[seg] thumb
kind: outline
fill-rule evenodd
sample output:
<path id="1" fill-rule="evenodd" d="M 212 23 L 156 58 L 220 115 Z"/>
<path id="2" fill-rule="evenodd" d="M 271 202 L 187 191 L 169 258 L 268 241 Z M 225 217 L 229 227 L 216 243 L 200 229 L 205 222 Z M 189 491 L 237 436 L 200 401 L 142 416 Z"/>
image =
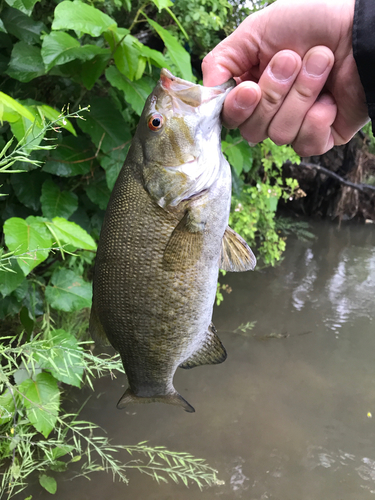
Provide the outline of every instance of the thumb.
<path id="1" fill-rule="evenodd" d="M 219 85 L 227 81 L 233 77 L 239 77 L 249 72 L 251 75 L 251 69 L 259 64 L 258 54 L 259 54 L 259 46 L 257 32 L 258 17 L 259 13 L 251 15 L 229 36 L 215 47 L 210 53 L 206 55 L 202 62 L 203 84 L 206 86 L 214 86 Z"/>

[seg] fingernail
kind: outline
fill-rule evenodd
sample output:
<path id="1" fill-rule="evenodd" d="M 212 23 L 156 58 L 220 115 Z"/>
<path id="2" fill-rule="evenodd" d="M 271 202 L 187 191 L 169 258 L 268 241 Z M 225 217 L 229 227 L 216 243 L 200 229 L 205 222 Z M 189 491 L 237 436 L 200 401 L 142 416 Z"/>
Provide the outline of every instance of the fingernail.
<path id="1" fill-rule="evenodd" d="M 325 71 L 329 65 L 330 60 L 327 54 L 318 52 L 315 52 L 309 55 L 307 60 L 305 64 L 305 69 L 308 74 L 315 77 L 321 76 Z"/>
<path id="2" fill-rule="evenodd" d="M 289 79 L 294 73 L 297 67 L 297 60 L 292 55 L 288 54 L 278 54 L 270 64 L 270 70 L 273 75 L 277 80 L 284 81 Z"/>
<path id="3" fill-rule="evenodd" d="M 239 88 L 236 95 L 235 100 L 236 105 L 240 108 L 243 109 L 247 109 L 252 107 L 255 105 L 257 98 L 257 94 L 254 89 L 247 87 L 243 87 L 245 88 Z"/>

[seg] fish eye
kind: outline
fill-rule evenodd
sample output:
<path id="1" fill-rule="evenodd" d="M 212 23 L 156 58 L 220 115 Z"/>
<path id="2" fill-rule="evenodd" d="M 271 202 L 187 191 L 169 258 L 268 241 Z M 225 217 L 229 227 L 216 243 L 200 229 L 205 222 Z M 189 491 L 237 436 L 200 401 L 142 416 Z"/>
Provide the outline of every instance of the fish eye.
<path id="1" fill-rule="evenodd" d="M 154 113 L 149 119 L 148 122 L 148 126 L 150 130 L 155 131 L 159 130 L 162 128 L 163 124 L 163 117 L 162 115 L 158 113 Z"/>

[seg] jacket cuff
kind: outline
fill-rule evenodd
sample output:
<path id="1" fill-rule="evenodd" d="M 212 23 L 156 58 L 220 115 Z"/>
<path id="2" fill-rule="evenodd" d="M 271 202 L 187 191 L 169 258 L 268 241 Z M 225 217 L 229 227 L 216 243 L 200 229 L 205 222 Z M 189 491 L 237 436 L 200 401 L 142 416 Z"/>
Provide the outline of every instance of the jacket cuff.
<path id="1" fill-rule="evenodd" d="M 374 0 L 356 0 L 353 27 L 353 52 L 362 85 L 363 85 L 370 117 L 373 125 L 373 133 L 375 128 L 375 4 Z"/>

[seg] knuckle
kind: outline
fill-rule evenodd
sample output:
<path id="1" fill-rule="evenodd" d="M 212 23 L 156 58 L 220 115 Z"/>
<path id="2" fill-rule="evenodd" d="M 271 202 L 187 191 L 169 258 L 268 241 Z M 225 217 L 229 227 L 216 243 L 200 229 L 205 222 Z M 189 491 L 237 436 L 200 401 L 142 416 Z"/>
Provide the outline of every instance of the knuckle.
<path id="1" fill-rule="evenodd" d="M 278 146 L 289 144 L 294 140 L 294 137 L 290 136 L 292 135 L 285 130 L 275 129 L 270 128 L 268 132 L 269 138 Z"/>
<path id="2" fill-rule="evenodd" d="M 298 99 L 303 102 L 309 101 L 314 97 L 315 97 L 316 92 L 312 89 L 307 86 L 299 86 L 295 88 Z"/>
<path id="3" fill-rule="evenodd" d="M 268 111 L 272 110 L 280 104 L 282 97 L 279 92 L 278 92 L 273 89 L 262 89 L 262 96 L 263 104 L 264 108 Z"/>
<path id="4" fill-rule="evenodd" d="M 266 139 L 267 135 L 264 133 L 259 133 L 255 134 L 254 131 L 244 127 L 240 127 L 239 129 L 242 136 L 246 141 L 252 144 L 255 144 L 260 142 Z"/>

